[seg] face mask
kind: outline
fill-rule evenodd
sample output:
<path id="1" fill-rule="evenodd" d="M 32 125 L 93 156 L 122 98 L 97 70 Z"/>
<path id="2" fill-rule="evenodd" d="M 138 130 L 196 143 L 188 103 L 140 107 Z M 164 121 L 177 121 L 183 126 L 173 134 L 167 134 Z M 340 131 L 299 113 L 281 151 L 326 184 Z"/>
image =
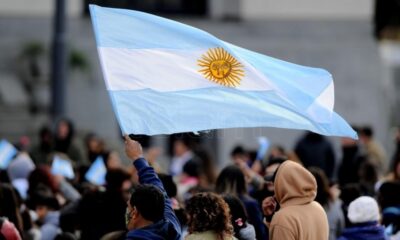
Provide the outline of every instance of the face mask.
<path id="1" fill-rule="evenodd" d="M 125 223 L 127 227 L 130 222 L 132 218 L 131 214 L 133 210 L 133 209 L 129 211 L 130 210 L 126 209 L 125 218 Z"/>

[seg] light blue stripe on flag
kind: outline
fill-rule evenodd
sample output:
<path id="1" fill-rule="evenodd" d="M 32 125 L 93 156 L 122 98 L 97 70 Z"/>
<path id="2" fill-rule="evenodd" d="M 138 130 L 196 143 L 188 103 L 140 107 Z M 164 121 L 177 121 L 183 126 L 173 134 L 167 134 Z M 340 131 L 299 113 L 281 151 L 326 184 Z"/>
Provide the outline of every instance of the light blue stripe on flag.
<path id="1" fill-rule="evenodd" d="M 105 179 L 107 170 L 105 165 L 104 162 L 103 158 L 99 156 L 96 159 L 91 166 L 85 175 L 85 178 L 92 183 L 98 185 L 104 185 L 105 183 Z"/>
<path id="2" fill-rule="evenodd" d="M 101 47 L 111 47 L 135 49 L 152 48 L 185 49 L 200 49 L 206 47 L 224 45 L 220 40 L 208 33 L 181 23 L 152 15 L 143 12 L 121 9 L 107 8 L 90 5 L 90 10 L 96 34 L 97 45 Z"/>
<path id="3" fill-rule="evenodd" d="M 18 151 L 17 150 L 12 144 L 5 140 L 1 140 L 0 143 L 0 169 L 6 169 L 9 165 L 14 156 L 16 155 Z"/>
<path id="4" fill-rule="evenodd" d="M 162 93 L 150 90 L 124 91 L 110 91 L 111 97 L 123 132 L 128 133 L 132 131 L 153 135 L 161 133 L 166 134 L 181 132 L 199 131 L 212 128 L 217 129 L 227 128 L 256 127 L 265 126 L 267 122 L 269 127 L 299 129 L 307 129 L 314 132 L 326 135 L 351 136 L 352 130 L 340 116 L 334 113 L 332 117 L 332 123 L 323 123 L 319 124 L 311 120 L 307 116 L 295 111 L 291 105 L 279 103 L 279 97 L 272 92 L 245 92 L 232 89 L 212 88 L 212 89 Z"/>
<path id="5" fill-rule="evenodd" d="M 70 179 L 73 179 L 75 175 L 74 174 L 73 168 L 71 163 L 70 160 L 61 158 L 60 156 L 56 155 L 55 155 L 53 159 L 51 170 L 51 173 L 55 175 L 60 175 Z"/>

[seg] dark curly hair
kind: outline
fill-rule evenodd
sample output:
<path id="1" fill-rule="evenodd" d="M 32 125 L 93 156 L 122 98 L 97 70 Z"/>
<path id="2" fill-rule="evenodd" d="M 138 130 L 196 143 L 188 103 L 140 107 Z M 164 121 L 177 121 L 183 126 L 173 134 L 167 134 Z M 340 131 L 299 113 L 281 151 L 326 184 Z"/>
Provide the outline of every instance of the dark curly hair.
<path id="1" fill-rule="evenodd" d="M 216 232 L 221 240 L 228 236 L 233 236 L 233 227 L 230 220 L 231 216 L 230 215 L 229 207 L 222 197 L 214 193 L 208 192 L 196 194 L 189 200 L 186 207 L 186 211 L 189 217 L 188 222 L 188 230 L 190 234 L 196 232 L 203 232 L 211 230 Z"/>

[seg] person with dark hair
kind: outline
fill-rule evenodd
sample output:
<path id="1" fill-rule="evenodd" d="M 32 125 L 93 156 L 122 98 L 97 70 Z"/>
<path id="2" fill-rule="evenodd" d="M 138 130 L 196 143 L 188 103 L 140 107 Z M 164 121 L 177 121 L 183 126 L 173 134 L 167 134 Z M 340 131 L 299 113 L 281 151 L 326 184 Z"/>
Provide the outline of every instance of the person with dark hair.
<path id="1" fill-rule="evenodd" d="M 8 174 L 8 171 L 3 169 L 0 169 L 0 183 L 11 183 L 10 178 Z"/>
<path id="2" fill-rule="evenodd" d="M 366 127 L 361 128 L 359 134 L 360 141 L 362 145 L 365 154 L 368 160 L 369 161 L 374 165 L 378 173 L 378 176 L 382 176 L 384 174 L 388 167 L 388 163 L 386 158 L 386 154 L 383 147 L 382 146 L 379 142 L 375 140 L 374 135 L 373 129 L 369 126 L 364 126 Z"/>
<path id="3" fill-rule="evenodd" d="M 129 231 L 127 234 L 126 239 L 159 240 L 179 240 L 181 237 L 181 229 L 180 224 L 172 208 L 171 200 L 168 197 L 160 179 L 157 176 L 154 170 L 143 157 L 143 151 L 141 145 L 137 142 L 130 139 L 126 134 L 125 139 L 125 150 L 126 154 L 133 162 L 138 174 L 140 185 L 135 188 L 128 202 L 128 207 L 126 213 L 126 225 Z"/>
<path id="4" fill-rule="evenodd" d="M 45 164 L 49 164 L 49 157 L 53 150 L 53 134 L 50 128 L 46 126 L 44 126 L 40 129 L 39 134 L 39 141 L 38 145 L 35 145 L 30 151 L 30 155 L 37 166 L 38 165 Z"/>
<path id="5" fill-rule="evenodd" d="M 32 207 L 36 212 L 40 224 L 41 240 L 52 240 L 62 231 L 59 227 L 59 220 L 60 214 L 59 210 L 60 206 L 57 200 L 50 189 L 44 186 L 36 188 L 34 192 L 30 195 L 29 202 Z"/>
<path id="6" fill-rule="evenodd" d="M 44 186 L 48 187 L 57 197 L 68 201 L 74 201 L 79 199 L 80 195 L 75 188 L 71 187 L 73 186 L 61 176 L 55 176 L 51 174 L 50 167 L 46 165 L 44 165 L 37 168 L 31 172 L 28 178 L 29 187 L 28 192 L 28 196 L 34 192 L 37 187 Z"/>
<path id="7" fill-rule="evenodd" d="M 396 162 L 400 161 L 399 158 L 400 160 L 400 127 L 397 127 L 394 139 L 395 143 L 395 149 L 391 160 L 391 164 L 390 165 L 391 169 L 393 169 Z"/>
<path id="8" fill-rule="evenodd" d="M 231 223 L 234 229 L 234 236 L 239 240 L 255 240 L 256 238 L 255 230 L 253 226 L 248 222 L 248 219 L 246 211 L 241 201 L 237 197 L 228 194 L 223 196 L 224 201 L 228 204 L 230 210 L 231 216 Z"/>
<path id="9" fill-rule="evenodd" d="M 264 171 L 264 177 L 259 180 L 259 177 L 255 178 L 253 177 L 251 181 L 252 184 L 254 188 L 253 189 L 250 193 L 250 195 L 258 201 L 261 206 L 263 201 L 266 198 L 274 195 L 274 188 L 273 181 L 274 175 L 279 166 L 285 161 L 288 159 L 285 157 L 273 157 L 268 161 Z M 258 180 L 253 180 L 253 179 L 257 179 Z"/>
<path id="10" fill-rule="evenodd" d="M 67 230 L 73 229 L 73 223 L 79 223 L 82 239 L 94 240 L 100 238 L 107 233 L 121 230 L 125 230 L 125 213 L 127 205 L 126 203 L 130 196 L 129 192 L 132 186 L 131 176 L 123 170 L 119 169 L 108 171 L 105 178 L 106 180 L 105 191 L 96 190 L 88 193 L 77 203 L 75 207 L 63 212 L 62 215 L 62 219 L 67 221 L 65 227 Z"/>
<path id="11" fill-rule="evenodd" d="M 348 184 L 344 185 L 346 186 L 341 186 L 339 198 L 341 199 L 342 203 L 342 209 L 345 219 L 345 226 L 348 227 L 352 224 L 350 222 L 347 217 L 348 207 L 351 202 L 362 195 L 362 193 L 360 185 L 356 183 L 352 183 Z"/>
<path id="12" fill-rule="evenodd" d="M 275 174 L 274 187 L 275 197 L 266 198 L 263 203 L 263 211 L 266 216 L 273 216 L 269 226 L 269 239 L 274 240 L 321 240 L 328 239 L 329 231 L 328 219 L 324 210 L 320 204 L 314 200 L 317 193 L 317 184 L 313 175 L 301 165 L 292 161 L 286 161 L 280 165 Z M 279 211 L 276 208 L 278 203 L 280 207 Z"/>
<path id="13" fill-rule="evenodd" d="M 329 228 L 329 240 L 336 240 L 340 235 L 345 226 L 345 221 L 343 213 L 341 207 L 342 204 L 340 200 L 335 197 L 330 190 L 329 181 L 325 174 L 322 170 L 318 168 L 313 167 L 308 169 L 315 177 L 317 184 L 317 195 L 315 199 L 324 209 L 326 213 L 328 218 Z"/>
<path id="14" fill-rule="evenodd" d="M 216 192 L 220 194 L 231 194 L 238 197 L 241 200 L 245 207 L 249 217 L 249 221 L 254 227 L 256 231 L 256 235 L 259 240 L 267 238 L 267 231 L 265 226 L 263 223 L 263 218 L 259 203 L 248 195 L 246 182 L 245 177 L 242 171 L 239 167 L 232 165 L 233 166 L 228 166 L 223 169 L 217 179 L 216 186 Z"/>
<path id="15" fill-rule="evenodd" d="M 394 158 L 392 163 L 391 165 L 391 169 L 389 173 L 384 179 L 384 181 L 395 182 L 399 182 L 400 180 L 400 154 L 395 158 Z"/>
<path id="16" fill-rule="evenodd" d="M 390 236 L 395 235 L 400 236 L 400 180 L 395 182 L 386 182 L 381 185 L 379 189 L 378 198 L 378 202 L 380 207 L 382 211 L 382 219 L 381 223 L 387 228 L 391 230 L 387 232 Z M 397 239 L 399 238 L 394 238 Z"/>
<path id="17" fill-rule="evenodd" d="M 89 163 L 93 163 L 96 159 L 97 157 L 101 156 L 105 153 L 104 144 L 104 143 L 96 134 L 92 133 L 88 133 L 85 137 L 84 139 L 86 150 L 86 156 Z"/>
<path id="18" fill-rule="evenodd" d="M 21 234 L 23 230 L 23 226 L 22 217 L 20 213 L 20 207 L 18 203 L 16 192 L 14 190 L 11 185 L 2 183 L 0 183 L 0 217 L 5 217 L 11 222 L 15 225 L 16 228 Z"/>
<path id="19" fill-rule="evenodd" d="M 82 164 L 83 162 L 82 154 L 81 154 L 80 150 L 76 145 L 74 141 L 74 128 L 73 124 L 70 120 L 66 119 L 62 119 L 57 123 L 54 142 L 54 151 L 66 154 L 69 158 L 78 164 Z"/>
<path id="20" fill-rule="evenodd" d="M 351 139 L 352 138 L 342 137 L 341 140 L 342 158 L 341 163 L 339 167 L 338 174 L 338 178 L 340 186 L 343 186 L 349 183 L 356 183 L 359 181 L 359 177 L 357 173 L 361 165 L 365 159 L 363 157 L 357 140 Z M 359 132 L 358 128 L 353 126 L 352 128 Z"/>
<path id="21" fill-rule="evenodd" d="M 199 149 L 195 151 L 194 150 L 197 161 L 198 161 L 201 168 L 201 171 L 199 175 L 199 183 L 202 187 L 206 187 L 210 188 L 214 186 L 216 179 L 215 165 L 213 160 L 208 152 L 203 149 Z"/>
<path id="22" fill-rule="evenodd" d="M 171 175 L 168 175 L 159 173 L 158 176 L 162 182 L 162 183 L 167 194 L 167 195 L 171 200 L 172 207 L 181 225 L 181 226 L 185 226 L 187 222 L 185 211 L 183 207 L 177 198 L 177 186 L 174 181 Z"/>
<path id="23" fill-rule="evenodd" d="M 361 164 L 358 174 L 360 179 L 359 182 L 361 190 L 363 194 L 363 195 L 374 196 L 375 194 L 375 186 L 378 181 L 379 178 L 379 174 L 375 164 L 374 164 L 367 159 Z"/>
<path id="24" fill-rule="evenodd" d="M 230 221 L 230 216 L 229 207 L 222 197 L 214 193 L 208 192 L 195 194 L 192 198 L 190 198 L 186 206 L 186 210 L 188 215 L 188 234 L 185 238 L 185 240 L 234 240 L 234 235 L 233 228 Z"/>
<path id="25" fill-rule="evenodd" d="M 319 134 L 311 132 L 307 132 L 297 143 L 295 147 L 295 152 L 298 157 L 305 168 L 313 167 L 317 167 L 323 170 L 328 178 L 332 179 L 336 161 L 335 156 L 332 144 L 323 136 Z"/>
<path id="26" fill-rule="evenodd" d="M 234 164 L 239 165 L 243 162 L 249 166 L 249 168 L 251 164 L 250 161 L 250 157 L 248 151 L 245 150 L 242 146 L 238 145 L 239 146 L 234 147 L 230 155 L 232 160 Z"/>

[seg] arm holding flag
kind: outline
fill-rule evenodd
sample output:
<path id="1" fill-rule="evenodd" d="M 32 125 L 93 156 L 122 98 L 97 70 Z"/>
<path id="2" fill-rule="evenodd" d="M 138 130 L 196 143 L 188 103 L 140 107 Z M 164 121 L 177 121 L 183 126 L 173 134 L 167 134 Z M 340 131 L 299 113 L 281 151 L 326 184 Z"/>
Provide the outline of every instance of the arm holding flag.
<path id="1" fill-rule="evenodd" d="M 126 154 L 129 158 L 133 160 L 133 164 L 137 170 L 140 184 L 150 184 L 156 186 L 164 195 L 165 201 L 164 218 L 171 222 L 178 233 L 182 232 L 181 231 L 180 224 L 172 208 L 172 203 L 170 199 L 169 199 L 161 181 L 156 174 L 154 170 L 143 157 L 143 152 L 140 143 L 131 139 L 125 134 L 125 150 Z"/>

